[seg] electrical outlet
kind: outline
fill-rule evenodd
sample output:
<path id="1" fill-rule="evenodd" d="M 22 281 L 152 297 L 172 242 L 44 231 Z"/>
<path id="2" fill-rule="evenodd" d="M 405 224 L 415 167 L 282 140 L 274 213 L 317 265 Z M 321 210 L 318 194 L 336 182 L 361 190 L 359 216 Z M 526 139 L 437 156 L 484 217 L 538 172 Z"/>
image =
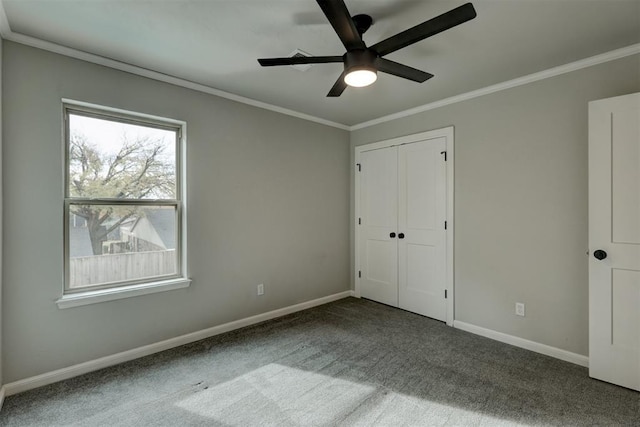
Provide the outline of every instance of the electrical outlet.
<path id="1" fill-rule="evenodd" d="M 264 284 L 258 284 L 257 287 L 257 295 L 263 295 L 264 293 Z"/>
<path id="2" fill-rule="evenodd" d="M 524 317 L 525 315 L 525 304 L 523 303 L 516 303 L 515 306 L 515 313 L 516 315 Z"/>

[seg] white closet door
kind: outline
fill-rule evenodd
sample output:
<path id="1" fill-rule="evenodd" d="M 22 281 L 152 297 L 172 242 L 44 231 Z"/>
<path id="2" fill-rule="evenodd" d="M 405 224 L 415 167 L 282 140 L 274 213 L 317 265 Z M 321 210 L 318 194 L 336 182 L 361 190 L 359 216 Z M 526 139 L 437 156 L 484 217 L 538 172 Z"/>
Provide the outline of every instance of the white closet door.
<path id="1" fill-rule="evenodd" d="M 443 153 L 446 149 L 446 138 L 439 138 L 399 146 L 399 210 L 398 215 L 399 307 L 420 314 L 446 322 L 446 233 L 445 229 L 446 211 L 446 165 Z"/>
<path id="2" fill-rule="evenodd" d="M 640 391 L 640 93 L 589 103 L 589 244 L 590 248 L 589 271 L 589 369 L 591 377 Z"/>
<path id="3" fill-rule="evenodd" d="M 393 306 L 398 306 L 397 238 L 391 236 L 397 232 L 398 199 L 397 194 L 398 188 L 397 147 L 390 147 L 381 149 L 363 152 L 361 158 L 362 171 L 360 184 L 361 230 L 360 246 L 361 268 L 361 296 L 367 298 Z"/>

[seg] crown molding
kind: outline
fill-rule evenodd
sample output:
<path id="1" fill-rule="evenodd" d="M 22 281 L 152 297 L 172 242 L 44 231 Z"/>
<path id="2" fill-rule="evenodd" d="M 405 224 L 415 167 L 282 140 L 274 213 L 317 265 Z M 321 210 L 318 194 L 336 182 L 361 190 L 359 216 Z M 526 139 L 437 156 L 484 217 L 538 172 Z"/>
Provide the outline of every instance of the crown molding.
<path id="1" fill-rule="evenodd" d="M 349 126 L 344 124 L 335 122 L 318 117 L 259 101 L 227 92 L 208 86 L 148 69 L 106 57 L 71 48 L 33 37 L 11 31 L 6 15 L 2 1 L 0 0 L 0 35 L 3 39 L 55 53 L 126 72 L 212 95 L 256 107 L 343 130 L 349 130 Z"/>
<path id="2" fill-rule="evenodd" d="M 4 39 L 70 57 L 171 84 L 216 96 L 271 111 L 351 132 L 449 105 L 549 78 L 557 76 L 640 53 L 640 43 L 635 44 L 580 60 L 472 91 L 367 121 L 352 125 L 343 124 L 260 101 L 227 92 L 208 86 L 127 63 L 60 45 L 40 39 L 13 32 L 10 28 L 2 0 L 0 0 L 0 36 Z"/>
<path id="3" fill-rule="evenodd" d="M 640 53 L 640 43 L 625 47 L 566 64 L 497 84 L 430 103 L 368 121 L 353 125 L 349 127 L 350 131 L 358 130 L 394 120 L 410 116 L 449 105 L 508 89 L 564 74 L 625 57 Z"/>

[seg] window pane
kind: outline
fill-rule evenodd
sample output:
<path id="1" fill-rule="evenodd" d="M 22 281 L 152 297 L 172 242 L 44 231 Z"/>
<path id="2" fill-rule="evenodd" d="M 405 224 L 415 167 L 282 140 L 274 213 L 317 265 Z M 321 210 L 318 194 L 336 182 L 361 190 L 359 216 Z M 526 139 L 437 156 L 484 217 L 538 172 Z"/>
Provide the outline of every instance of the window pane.
<path id="1" fill-rule="evenodd" d="M 143 280 L 161 276 L 170 276 L 178 274 L 177 235 L 177 211 L 175 206 L 155 206 L 79 204 L 69 204 L 69 272 L 69 288 L 74 289 L 117 282 L 128 282 L 134 280 Z"/>
<path id="2" fill-rule="evenodd" d="M 151 199 L 176 199 L 176 131 L 131 124 L 79 115 L 69 112 L 69 134 L 67 138 L 69 162 L 69 196 L 84 198 Z"/>

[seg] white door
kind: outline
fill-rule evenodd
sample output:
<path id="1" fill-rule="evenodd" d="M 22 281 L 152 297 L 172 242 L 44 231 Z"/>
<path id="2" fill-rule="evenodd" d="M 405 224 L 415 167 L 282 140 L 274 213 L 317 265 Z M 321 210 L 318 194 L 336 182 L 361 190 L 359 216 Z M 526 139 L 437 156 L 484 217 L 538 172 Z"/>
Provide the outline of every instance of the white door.
<path id="1" fill-rule="evenodd" d="M 360 175 L 359 259 L 359 287 L 361 296 L 443 321 L 447 320 L 447 302 L 445 298 L 446 280 L 446 232 L 445 228 L 447 179 L 444 152 L 446 148 L 446 138 L 442 137 L 400 145 L 363 151 L 360 156 Z"/>
<path id="2" fill-rule="evenodd" d="M 640 391 L 640 93 L 593 102 L 589 104 L 589 346 L 589 369 L 591 377 Z"/>
<path id="3" fill-rule="evenodd" d="M 446 165 L 444 155 L 446 148 L 446 138 L 439 138 L 400 146 L 398 150 L 399 162 L 399 209 L 398 224 L 399 296 L 398 307 L 446 322 L 446 232 L 445 228 L 446 212 Z"/>
<path id="4" fill-rule="evenodd" d="M 366 298 L 397 307 L 398 303 L 397 242 L 396 238 L 398 209 L 397 184 L 398 175 L 396 146 L 363 152 L 361 156 L 360 199 L 361 212 L 360 219 L 360 279 L 361 296 Z"/>

